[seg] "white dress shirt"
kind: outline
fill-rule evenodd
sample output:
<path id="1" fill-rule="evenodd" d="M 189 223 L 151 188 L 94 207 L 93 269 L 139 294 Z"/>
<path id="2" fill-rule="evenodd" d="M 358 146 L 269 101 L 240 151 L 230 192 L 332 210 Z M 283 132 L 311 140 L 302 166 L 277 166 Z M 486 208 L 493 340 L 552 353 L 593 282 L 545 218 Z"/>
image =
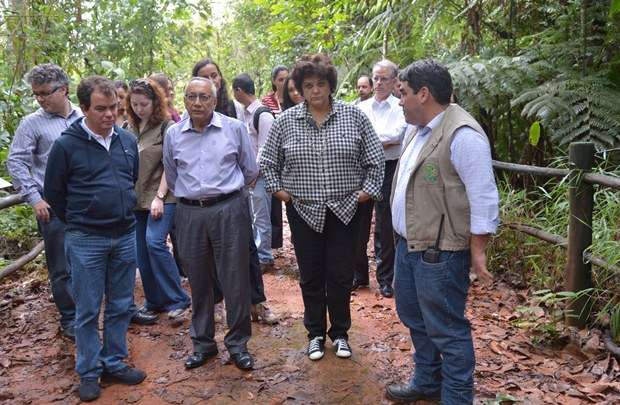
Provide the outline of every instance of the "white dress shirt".
<path id="1" fill-rule="evenodd" d="M 86 119 L 83 119 L 80 123 L 83 129 L 88 133 L 90 137 L 94 139 L 100 144 L 109 152 L 112 139 L 114 135 L 114 128 L 111 129 L 109 135 L 104 138 L 103 136 L 99 135 L 94 132 L 87 126 Z"/>
<path id="2" fill-rule="evenodd" d="M 476 235 L 495 233 L 499 222 L 499 198 L 493 171 L 490 147 L 484 136 L 466 125 L 457 130 L 450 146 L 452 164 L 465 186 L 466 192 L 470 207 L 470 233 Z M 418 132 L 402 153 L 399 168 L 392 205 L 392 221 L 395 232 L 401 236 L 406 238 L 406 188 L 420 152 L 430 137 L 432 131 L 439 123 L 445 112 L 443 112 L 434 117 L 425 127 L 418 128 Z"/>
<path id="3" fill-rule="evenodd" d="M 362 101 L 357 105 L 366 115 L 370 120 L 384 148 L 385 160 L 395 160 L 399 158 L 401 149 L 401 145 L 403 138 L 403 128 L 406 124 L 402 107 L 399 104 L 399 99 L 390 94 L 388 98 L 382 101 L 378 101 L 375 97 Z"/>

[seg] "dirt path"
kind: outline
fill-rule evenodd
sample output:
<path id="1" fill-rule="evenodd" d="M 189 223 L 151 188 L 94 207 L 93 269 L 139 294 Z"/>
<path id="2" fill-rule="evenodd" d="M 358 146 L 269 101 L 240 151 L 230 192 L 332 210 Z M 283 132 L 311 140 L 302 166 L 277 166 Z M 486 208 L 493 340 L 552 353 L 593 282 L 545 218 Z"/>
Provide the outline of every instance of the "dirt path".
<path id="1" fill-rule="evenodd" d="M 371 404 L 390 403 L 382 396 L 387 383 L 407 380 L 411 370 L 410 341 L 408 333 L 397 318 L 393 300 L 384 299 L 376 293 L 375 287 L 356 293 L 352 299 L 353 326 L 350 335 L 354 354 L 351 360 L 338 359 L 329 348 L 321 361 L 311 362 L 304 354 L 306 339 L 302 321 L 302 304 L 299 288 L 294 275 L 296 266 L 290 246 L 286 245 L 276 263 L 279 270 L 265 276 L 266 290 L 271 308 L 282 315 L 282 322 L 275 326 L 253 324 L 253 335 L 249 346 L 256 359 L 256 369 L 249 373 L 241 372 L 229 362 L 222 343 L 224 330 L 218 323 L 216 338 L 220 347 L 219 356 L 200 368 L 186 372 L 182 362 L 191 350 L 187 320 L 182 326 L 174 327 L 165 320 L 154 326 L 131 327 L 129 332 L 130 362 L 148 373 L 147 381 L 137 387 L 107 386 L 98 404 L 191 404 L 202 403 L 225 404 Z M 620 368 L 616 360 L 603 352 L 599 335 L 582 332 L 560 351 L 533 345 L 527 332 L 511 324 L 517 316 L 516 309 L 526 297 L 497 282 L 491 290 L 472 287 L 468 315 L 472 321 L 477 351 L 476 388 L 478 404 L 494 404 L 499 397 L 519 399 L 526 404 L 560 404 L 567 405 L 587 403 L 610 404 L 620 402 Z M 22 275 L 0 284 L 0 402 L 13 404 L 32 403 L 77 403 L 77 377 L 74 371 L 73 345 L 58 335 L 55 306 L 48 300 L 49 292 L 43 275 Z"/>

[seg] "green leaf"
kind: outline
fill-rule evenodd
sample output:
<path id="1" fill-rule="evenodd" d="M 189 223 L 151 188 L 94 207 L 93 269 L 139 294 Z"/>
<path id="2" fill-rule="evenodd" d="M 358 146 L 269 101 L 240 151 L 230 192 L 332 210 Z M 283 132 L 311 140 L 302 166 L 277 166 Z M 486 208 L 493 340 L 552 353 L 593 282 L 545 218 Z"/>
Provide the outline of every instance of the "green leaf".
<path id="1" fill-rule="evenodd" d="M 620 0 L 612 0 L 611 4 L 610 5 L 609 15 L 613 18 L 616 14 L 620 12 Z"/>
<path id="2" fill-rule="evenodd" d="M 541 127 L 540 122 L 538 121 L 534 121 L 530 127 L 529 134 L 529 141 L 531 145 L 536 146 L 538 145 L 540 139 Z"/>

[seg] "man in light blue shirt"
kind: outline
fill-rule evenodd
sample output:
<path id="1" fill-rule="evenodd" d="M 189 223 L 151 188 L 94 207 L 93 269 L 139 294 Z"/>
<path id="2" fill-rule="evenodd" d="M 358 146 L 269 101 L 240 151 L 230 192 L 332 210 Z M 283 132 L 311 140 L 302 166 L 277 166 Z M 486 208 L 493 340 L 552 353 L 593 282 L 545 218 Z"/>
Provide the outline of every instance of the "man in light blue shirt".
<path id="1" fill-rule="evenodd" d="M 82 116 L 81 110 L 69 101 L 69 78 L 58 65 L 46 63 L 34 67 L 25 77 L 32 89 L 32 94 L 39 104 L 41 108 L 23 118 L 16 131 L 11 144 L 7 161 L 7 167 L 16 188 L 26 202 L 32 206 L 36 215 L 39 230 L 43 237 L 49 278 L 53 297 L 60 314 L 60 322 L 63 335 L 74 341 L 75 307 L 71 291 L 71 277 L 67 267 L 64 251 L 65 224 L 54 214 L 47 202 L 42 198 L 43 186 L 48 156 L 53 143 L 75 120 Z"/>
<path id="2" fill-rule="evenodd" d="M 169 129 L 164 141 L 164 168 L 169 189 L 178 199 L 175 221 L 177 228 L 179 256 L 190 282 L 192 297 L 192 321 L 190 332 L 195 352 L 185 361 L 185 367 L 189 369 L 201 366 L 218 353 L 217 345 L 214 339 L 215 332 L 214 311 L 214 285 L 220 286 L 225 299 L 229 331 L 225 337 L 224 342 L 236 366 L 243 370 L 252 369 L 254 361 L 246 346 L 251 335 L 249 263 L 250 225 L 249 209 L 243 189 L 258 177 L 258 168 L 247 131 L 244 124 L 214 111 L 216 103 L 216 88 L 211 80 L 203 78 L 192 78 L 185 88 L 185 106 L 189 116 Z"/>

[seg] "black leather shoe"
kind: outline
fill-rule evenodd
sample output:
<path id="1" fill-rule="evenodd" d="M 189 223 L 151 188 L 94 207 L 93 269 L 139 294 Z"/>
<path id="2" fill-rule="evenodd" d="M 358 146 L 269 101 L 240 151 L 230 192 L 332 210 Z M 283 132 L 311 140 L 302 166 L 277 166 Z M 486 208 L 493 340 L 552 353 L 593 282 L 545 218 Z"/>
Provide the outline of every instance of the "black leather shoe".
<path id="1" fill-rule="evenodd" d="M 97 378 L 81 378 L 78 391 L 79 395 L 80 401 L 84 402 L 88 402 L 93 401 L 98 398 L 101 394 L 101 389 Z"/>
<path id="2" fill-rule="evenodd" d="M 367 288 L 369 287 L 369 283 L 367 282 L 363 282 L 357 279 L 354 279 L 353 282 L 352 287 L 352 291 L 362 288 Z"/>
<path id="3" fill-rule="evenodd" d="M 158 319 L 158 315 L 151 311 L 147 311 L 141 309 L 134 314 L 131 319 L 131 323 L 142 325 L 152 325 L 156 323 Z"/>
<path id="4" fill-rule="evenodd" d="M 231 353 L 231 357 L 238 368 L 242 370 L 248 370 L 253 369 L 254 361 L 251 355 L 247 352 L 243 352 L 232 354 Z"/>
<path id="5" fill-rule="evenodd" d="M 405 402 L 403 403 L 414 402 L 419 400 L 436 401 L 440 401 L 441 397 L 440 392 L 429 394 L 425 394 L 415 390 L 411 388 L 406 384 L 395 384 L 389 385 L 386 389 L 386 395 L 390 400 L 398 402 Z"/>
<path id="6" fill-rule="evenodd" d="M 190 356 L 187 359 L 184 364 L 186 369 L 191 369 L 199 367 L 205 364 L 207 360 L 217 355 L 218 353 L 217 349 L 210 352 L 195 352 Z"/>
<path id="7" fill-rule="evenodd" d="M 394 294 L 394 292 L 393 288 L 389 285 L 382 285 L 379 290 L 381 295 L 386 298 L 392 298 Z"/>

